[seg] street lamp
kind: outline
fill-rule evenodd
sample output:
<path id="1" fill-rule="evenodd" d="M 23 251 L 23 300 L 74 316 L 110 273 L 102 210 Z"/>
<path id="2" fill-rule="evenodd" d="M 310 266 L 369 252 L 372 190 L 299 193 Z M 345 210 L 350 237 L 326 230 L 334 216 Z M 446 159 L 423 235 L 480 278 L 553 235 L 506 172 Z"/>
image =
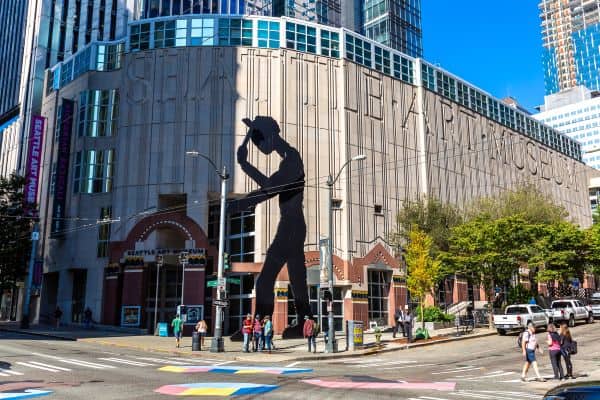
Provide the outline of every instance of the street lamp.
<path id="1" fill-rule="evenodd" d="M 184 302 L 184 292 L 185 274 L 185 270 L 188 260 L 188 253 L 186 252 L 181 252 L 179 256 L 179 260 L 182 266 L 182 281 L 181 296 L 181 300 L 180 304 L 182 305 L 186 304 Z"/>
<path id="2" fill-rule="evenodd" d="M 224 165 L 221 171 L 211 159 L 197 151 L 187 151 L 185 155 L 204 158 L 214 169 L 221 181 L 220 210 L 220 222 L 218 252 L 218 268 L 217 277 L 218 281 L 216 311 L 215 332 L 211 344 L 210 352 L 224 352 L 224 346 L 222 334 L 223 333 L 222 298 L 222 293 L 225 294 L 225 281 L 223 278 L 224 256 L 225 228 L 226 183 L 230 177 Z"/>
<path id="3" fill-rule="evenodd" d="M 337 351 L 337 343 L 335 337 L 335 333 L 333 311 L 333 203 L 333 188 L 345 167 L 354 161 L 361 161 L 367 159 L 366 155 L 361 154 L 356 156 L 355 156 L 342 165 L 334 179 L 330 173 L 326 184 L 329 188 L 328 213 L 329 238 L 328 245 L 329 243 L 328 287 L 331 292 L 331 297 L 330 304 L 328 304 L 328 338 L 326 350 L 329 354 Z"/>

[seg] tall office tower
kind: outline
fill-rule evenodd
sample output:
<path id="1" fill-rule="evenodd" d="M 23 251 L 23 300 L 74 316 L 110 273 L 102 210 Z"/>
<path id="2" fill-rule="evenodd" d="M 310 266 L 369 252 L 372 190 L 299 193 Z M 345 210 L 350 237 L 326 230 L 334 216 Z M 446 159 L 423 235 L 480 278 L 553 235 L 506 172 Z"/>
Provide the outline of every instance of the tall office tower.
<path id="1" fill-rule="evenodd" d="M 341 26 L 342 14 L 342 10 L 341 6 L 342 0 L 313 0 L 309 1 L 297 0 L 271 0 L 271 15 L 276 16 L 285 16 L 337 27 Z M 351 4 L 353 0 L 347 0 Z"/>
<path id="2" fill-rule="evenodd" d="M 161 0 L 142 0 L 142 18 L 152 18 L 162 16 L 193 14 L 213 14 L 242 15 L 248 14 L 259 15 L 263 15 L 270 14 L 269 2 L 260 0 Z"/>
<path id="3" fill-rule="evenodd" d="M 600 44 L 600 0 L 543 0 L 539 3 L 543 45 L 542 59 L 545 72 L 545 84 L 546 94 L 551 94 L 580 85 L 585 86 L 592 90 L 600 90 L 600 75 L 598 71 L 600 64 L 600 52 L 597 48 Z"/>
<path id="4" fill-rule="evenodd" d="M 0 23 L 2 27 L 0 31 L 0 70 L 0 125 L 4 124 L 8 120 L 18 115 L 19 105 L 19 91 L 21 79 L 21 72 L 24 46 L 25 28 L 25 22 L 27 7 L 27 1 L 23 0 L 2 0 L 0 3 Z"/>
<path id="5" fill-rule="evenodd" d="M 422 44 L 421 15 L 421 0 L 364 0 L 362 14 L 362 33 L 366 36 L 380 43 L 384 44 L 411 56 L 416 57 L 422 57 L 423 53 Z"/>

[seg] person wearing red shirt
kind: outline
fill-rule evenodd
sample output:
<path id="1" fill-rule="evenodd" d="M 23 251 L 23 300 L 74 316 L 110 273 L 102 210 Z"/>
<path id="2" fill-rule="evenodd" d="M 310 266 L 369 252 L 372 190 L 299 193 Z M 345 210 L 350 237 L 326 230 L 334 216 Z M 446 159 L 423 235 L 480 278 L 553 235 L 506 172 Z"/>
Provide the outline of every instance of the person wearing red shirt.
<path id="1" fill-rule="evenodd" d="M 247 314 L 246 319 L 243 321 L 242 332 L 244 338 L 243 347 L 243 351 L 247 353 L 249 352 L 249 344 L 250 338 L 252 334 L 253 328 L 252 318 L 250 314 Z"/>

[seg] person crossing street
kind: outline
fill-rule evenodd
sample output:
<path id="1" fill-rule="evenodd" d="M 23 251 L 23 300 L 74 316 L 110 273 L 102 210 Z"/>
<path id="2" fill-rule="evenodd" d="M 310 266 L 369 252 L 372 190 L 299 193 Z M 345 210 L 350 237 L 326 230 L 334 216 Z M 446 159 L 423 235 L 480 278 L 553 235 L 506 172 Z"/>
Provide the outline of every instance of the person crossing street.
<path id="1" fill-rule="evenodd" d="M 176 339 L 176 347 L 179 348 L 180 346 L 180 342 L 182 335 L 182 326 L 183 324 L 179 314 L 177 314 L 175 318 L 172 320 L 171 325 L 173 329 L 174 335 Z"/>

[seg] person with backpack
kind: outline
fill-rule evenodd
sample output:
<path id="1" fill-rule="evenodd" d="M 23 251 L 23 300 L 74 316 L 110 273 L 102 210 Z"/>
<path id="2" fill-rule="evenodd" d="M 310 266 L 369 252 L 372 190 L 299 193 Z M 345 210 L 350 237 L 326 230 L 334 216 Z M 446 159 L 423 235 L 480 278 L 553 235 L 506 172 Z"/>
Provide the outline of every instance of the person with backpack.
<path id="1" fill-rule="evenodd" d="M 577 342 L 573 340 L 569 329 L 566 323 L 561 324 L 559 333 L 560 339 L 561 354 L 565 361 L 566 371 L 565 379 L 571 378 L 572 379 L 576 379 L 573 375 L 573 366 L 571 360 L 571 355 L 577 354 Z"/>
<path id="2" fill-rule="evenodd" d="M 535 332 L 535 325 L 531 322 L 527 325 L 527 330 L 522 333 L 519 338 L 521 341 L 521 349 L 524 360 L 524 364 L 521 377 L 521 381 L 526 382 L 526 377 L 530 366 L 533 366 L 538 381 L 545 382 L 545 379 L 540 376 L 539 370 L 536 359 L 536 350 L 542 355 L 542 351 L 539 346 Z"/>
<path id="3" fill-rule="evenodd" d="M 249 345 L 251 338 L 253 330 L 253 326 L 251 314 L 247 314 L 246 318 L 243 322 L 242 327 L 242 332 L 244 340 L 243 343 L 243 352 L 248 353 L 249 353 Z"/>
<path id="4" fill-rule="evenodd" d="M 270 319 L 270 316 L 266 315 L 264 319 L 264 325 L 263 329 L 264 339 L 264 347 L 268 352 L 270 355 L 272 346 L 273 328 L 272 323 Z"/>
<path id="5" fill-rule="evenodd" d="M 303 335 L 308 341 L 308 352 L 310 353 L 312 347 L 312 352 L 316 354 L 316 338 L 314 330 L 315 326 L 315 322 L 307 315 L 304 317 L 305 321 L 303 328 Z"/>
<path id="6" fill-rule="evenodd" d="M 549 355 L 553 370 L 554 374 L 554 379 L 558 380 L 562 380 L 564 378 L 564 374 L 561 361 L 561 352 L 560 337 L 556 330 L 554 324 L 550 323 L 547 328 L 547 338 L 546 342 L 548 346 Z"/>

